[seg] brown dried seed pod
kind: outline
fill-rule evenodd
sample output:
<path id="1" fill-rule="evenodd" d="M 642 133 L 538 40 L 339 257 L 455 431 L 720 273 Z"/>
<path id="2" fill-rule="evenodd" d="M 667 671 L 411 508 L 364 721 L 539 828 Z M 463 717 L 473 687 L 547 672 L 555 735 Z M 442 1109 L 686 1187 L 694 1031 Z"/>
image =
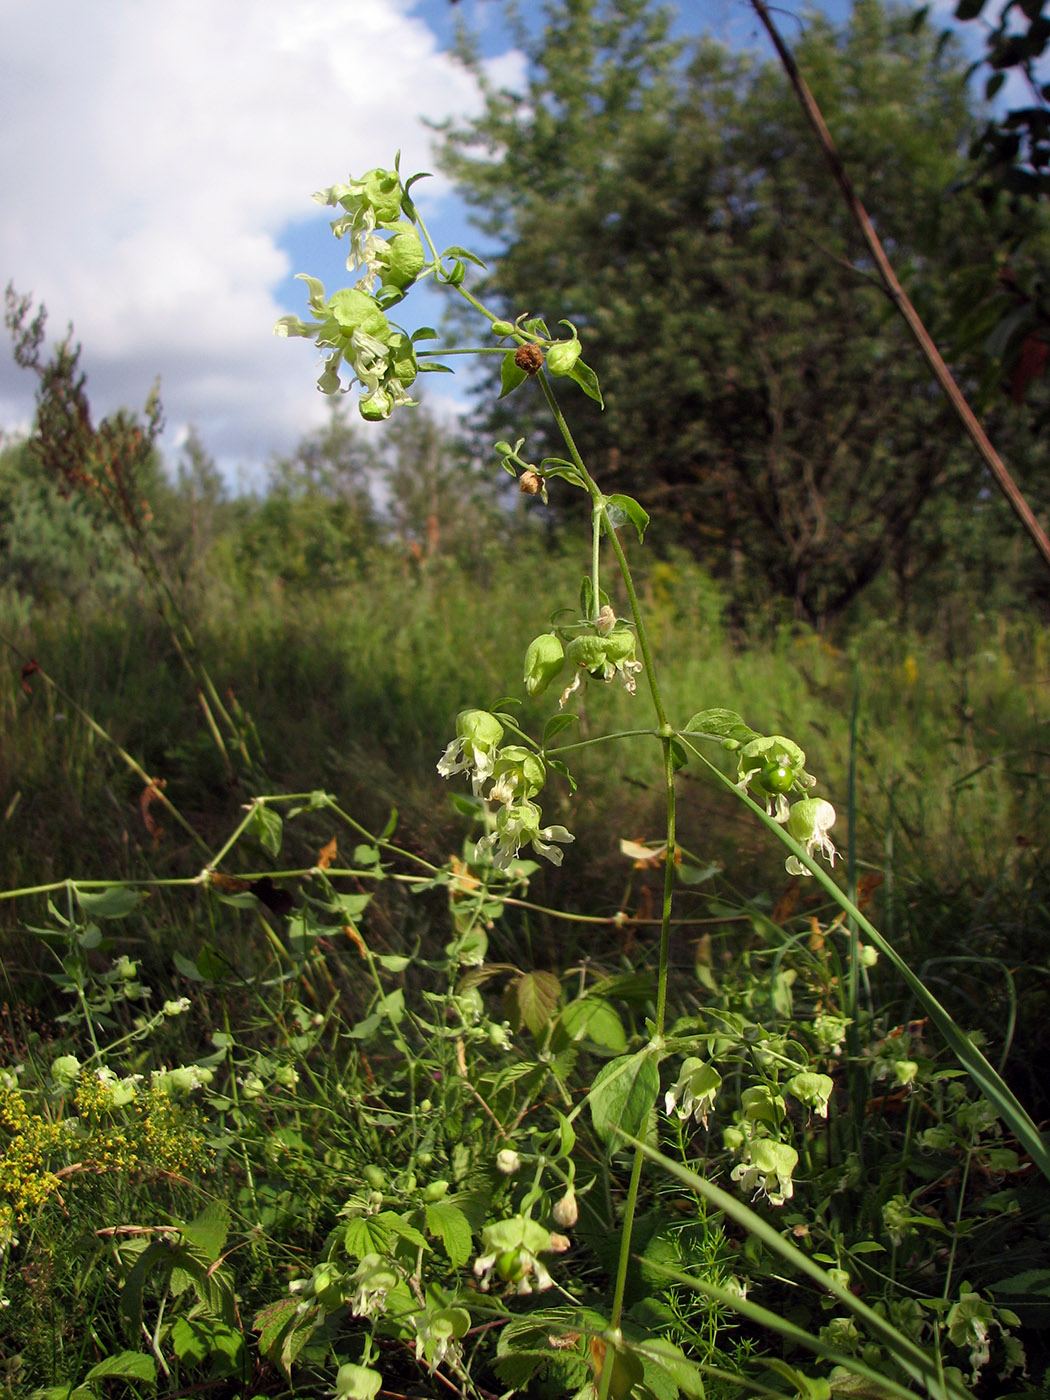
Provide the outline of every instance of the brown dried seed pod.
<path id="1" fill-rule="evenodd" d="M 514 362 L 517 367 L 530 375 L 536 374 L 543 367 L 543 352 L 539 346 L 530 343 L 518 347 L 514 357 Z"/>
<path id="2" fill-rule="evenodd" d="M 518 480 L 519 489 L 523 494 L 538 495 L 543 491 L 544 479 L 538 472 L 530 468 L 523 471 Z"/>

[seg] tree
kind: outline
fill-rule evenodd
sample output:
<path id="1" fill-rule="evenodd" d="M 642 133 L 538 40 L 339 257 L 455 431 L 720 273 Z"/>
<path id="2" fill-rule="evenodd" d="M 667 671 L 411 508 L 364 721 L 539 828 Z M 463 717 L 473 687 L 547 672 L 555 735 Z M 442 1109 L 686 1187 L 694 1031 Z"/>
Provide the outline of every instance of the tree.
<path id="1" fill-rule="evenodd" d="M 667 13 L 644 0 L 552 0 L 546 28 L 531 46 L 529 84 L 521 95 L 487 89 L 485 112 L 472 123 L 444 128 L 443 163 L 475 208 L 498 253 L 481 294 L 510 319 L 523 310 L 573 321 L 602 380 L 606 413 L 579 397 L 572 404 L 573 433 L 609 488 L 643 496 L 664 527 L 737 582 L 738 596 L 771 590 L 792 600 L 800 617 L 819 622 L 836 616 L 895 558 L 902 579 L 913 578 L 917 537 L 945 492 L 977 501 L 983 484 L 883 293 L 869 276 L 861 246 L 779 69 L 705 41 L 686 46 L 672 43 Z M 919 287 L 927 320 L 942 325 L 959 268 L 994 257 L 997 217 L 968 190 L 948 195 L 972 121 L 960 60 L 910 14 L 860 0 L 845 31 L 815 16 L 795 51 L 903 280 Z M 531 457 L 548 447 L 539 419 L 527 415 Z M 506 409 L 486 425 L 507 435 Z M 509 400 L 516 428 L 524 405 Z"/>

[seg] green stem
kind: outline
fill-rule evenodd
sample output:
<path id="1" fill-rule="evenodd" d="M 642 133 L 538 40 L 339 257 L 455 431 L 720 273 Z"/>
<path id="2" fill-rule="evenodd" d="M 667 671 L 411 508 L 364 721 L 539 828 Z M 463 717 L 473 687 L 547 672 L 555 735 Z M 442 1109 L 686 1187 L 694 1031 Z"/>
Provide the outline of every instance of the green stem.
<path id="1" fill-rule="evenodd" d="M 667 987 L 669 976 L 669 951 L 675 862 L 676 804 L 672 742 L 668 736 L 662 739 L 663 750 L 666 800 L 666 846 L 664 858 L 664 883 L 660 941 L 656 1015 L 654 1037 L 663 1037 L 666 1015 Z"/>
<path id="2" fill-rule="evenodd" d="M 610 1315 L 610 1328 L 619 1329 L 623 1308 L 630 1255 L 630 1242 L 639 1193 L 644 1154 L 636 1148 L 621 1227 L 621 1245 Z M 609 1388 L 603 1373 L 604 1394 L 600 1394 L 599 1400 L 605 1400 Z"/>

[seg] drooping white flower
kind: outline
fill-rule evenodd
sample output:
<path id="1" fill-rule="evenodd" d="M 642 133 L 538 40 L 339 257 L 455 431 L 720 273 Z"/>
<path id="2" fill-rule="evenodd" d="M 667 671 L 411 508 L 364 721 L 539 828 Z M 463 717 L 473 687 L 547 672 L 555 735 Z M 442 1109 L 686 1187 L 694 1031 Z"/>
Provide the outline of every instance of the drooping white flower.
<path id="1" fill-rule="evenodd" d="M 786 830 L 804 848 L 807 855 L 812 857 L 816 851 L 833 866 L 837 852 L 829 833 L 836 820 L 836 811 L 831 803 L 821 798 L 807 798 L 794 804 L 787 819 Z M 812 873 L 794 856 L 789 856 L 786 862 L 786 870 L 793 875 L 808 875 Z"/>
<path id="2" fill-rule="evenodd" d="M 678 1080 L 665 1096 L 665 1109 L 669 1116 L 674 1111 L 682 1121 L 692 1116 L 706 1128 L 708 1117 L 722 1082 L 722 1077 L 714 1067 L 694 1057 L 689 1057 L 683 1062 Z"/>

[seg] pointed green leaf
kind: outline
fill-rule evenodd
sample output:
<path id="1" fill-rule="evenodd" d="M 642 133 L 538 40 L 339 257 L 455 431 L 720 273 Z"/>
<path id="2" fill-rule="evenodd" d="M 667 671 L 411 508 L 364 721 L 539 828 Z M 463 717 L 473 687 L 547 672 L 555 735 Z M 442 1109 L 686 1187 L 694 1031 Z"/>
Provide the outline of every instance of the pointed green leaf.
<path id="1" fill-rule="evenodd" d="M 463 1267 L 470 1258 L 472 1250 L 472 1235 L 470 1225 L 464 1213 L 453 1201 L 442 1200 L 426 1206 L 425 1212 L 428 1231 L 439 1239 L 445 1252 L 454 1268 Z"/>
<path id="2" fill-rule="evenodd" d="M 123 1351 L 106 1358 L 91 1368 L 85 1377 L 86 1381 L 108 1377 L 119 1377 L 144 1381 L 156 1385 L 156 1364 L 152 1356 L 139 1352 Z"/>
<path id="3" fill-rule="evenodd" d="M 611 1148 L 616 1148 L 620 1134 L 628 1134 L 633 1137 L 644 1136 L 650 1112 L 656 1102 L 659 1091 L 659 1071 L 655 1053 L 647 1046 L 637 1053 L 611 1061 L 597 1075 L 588 1097 L 593 1125 L 600 1138 Z"/>
<path id="4" fill-rule="evenodd" d="M 505 397 L 515 389 L 528 377 L 526 372 L 517 365 L 514 358 L 515 352 L 511 351 L 504 356 L 501 366 L 501 390 L 499 398 Z"/>
<path id="5" fill-rule="evenodd" d="M 627 495 L 616 494 L 607 498 L 607 513 L 612 529 L 618 529 L 629 521 L 634 525 L 641 543 L 650 519 L 649 515 L 635 499 Z"/>
<path id="6" fill-rule="evenodd" d="M 276 858 L 280 851 L 283 831 L 283 823 L 279 813 L 262 803 L 257 803 L 254 808 L 247 828 L 256 838 L 269 855 Z"/>
<path id="7" fill-rule="evenodd" d="M 555 1016 L 561 993 L 560 982 L 552 972 L 538 971 L 521 976 L 509 985 L 504 997 L 504 1008 L 507 1018 L 515 1029 L 526 1026 L 534 1037 L 540 1039 Z"/>
<path id="8" fill-rule="evenodd" d="M 93 918 L 112 919 L 124 918 L 141 902 L 142 896 L 140 892 L 121 885 L 115 885 L 103 890 L 91 891 L 75 889 L 77 901 L 81 908 Z"/>
<path id="9" fill-rule="evenodd" d="M 566 1006 L 561 1015 L 561 1024 L 571 1041 L 587 1040 L 617 1055 L 623 1055 L 627 1048 L 627 1037 L 621 1019 L 609 1002 L 599 997 L 587 996 Z"/>
<path id="10" fill-rule="evenodd" d="M 216 1201 L 207 1206 L 194 1220 L 180 1227 L 184 1239 L 196 1247 L 204 1256 L 210 1264 L 214 1264 L 220 1257 L 227 1237 L 230 1221 L 229 1209 L 223 1201 Z"/>
<path id="11" fill-rule="evenodd" d="M 594 371 L 582 361 L 578 359 L 575 363 L 568 377 L 578 384 L 589 397 L 604 408 L 604 401 L 600 390 L 598 378 Z"/>

